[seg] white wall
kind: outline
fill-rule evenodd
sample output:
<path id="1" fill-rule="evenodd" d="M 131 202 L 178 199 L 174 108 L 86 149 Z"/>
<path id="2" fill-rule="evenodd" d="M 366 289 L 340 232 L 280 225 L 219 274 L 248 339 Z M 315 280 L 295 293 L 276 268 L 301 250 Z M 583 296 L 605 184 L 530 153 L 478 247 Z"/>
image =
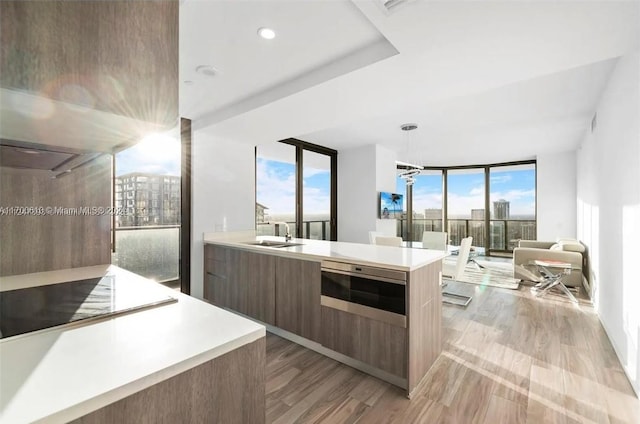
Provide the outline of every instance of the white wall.
<path id="1" fill-rule="evenodd" d="M 192 168 L 192 239 L 191 262 L 191 294 L 196 297 L 203 298 L 203 232 L 248 230 L 255 228 L 255 164 L 254 145 L 234 142 L 211 137 L 201 131 L 195 131 L 193 135 Z"/>
<path id="2" fill-rule="evenodd" d="M 377 205 L 376 190 L 376 145 L 370 145 L 356 148 L 342 150 L 338 152 L 338 191 L 337 195 L 338 205 L 338 241 L 368 243 L 368 232 L 376 228 Z"/>
<path id="3" fill-rule="evenodd" d="M 537 159 L 537 240 L 552 241 L 559 237 L 570 238 L 576 238 L 576 154 L 573 150 L 569 152 L 539 155 Z"/>
<path id="4" fill-rule="evenodd" d="M 396 181 L 397 177 L 396 158 L 396 152 L 390 150 L 382 146 L 376 145 L 376 194 L 382 191 L 396 193 Z M 397 234 L 397 219 L 376 219 L 376 231 L 380 232 L 386 235 L 393 236 Z M 377 199 L 376 201 L 376 209 L 377 207 Z"/>
<path id="5" fill-rule="evenodd" d="M 394 152 L 377 145 L 369 145 L 356 148 L 341 150 L 338 155 L 338 241 L 368 243 L 368 231 L 380 231 L 390 235 L 396 235 L 396 220 L 383 220 L 377 219 L 378 197 L 378 191 L 395 191 L 395 162 L 396 156 Z"/>
<path id="6" fill-rule="evenodd" d="M 640 255 L 640 56 L 638 52 L 620 58 L 604 91 L 597 109 L 597 125 L 595 131 L 584 139 L 578 151 L 577 162 L 578 236 L 588 245 L 591 261 L 590 271 L 596 307 L 601 321 L 636 392 L 640 391 L 640 282 L 637 263 Z"/>

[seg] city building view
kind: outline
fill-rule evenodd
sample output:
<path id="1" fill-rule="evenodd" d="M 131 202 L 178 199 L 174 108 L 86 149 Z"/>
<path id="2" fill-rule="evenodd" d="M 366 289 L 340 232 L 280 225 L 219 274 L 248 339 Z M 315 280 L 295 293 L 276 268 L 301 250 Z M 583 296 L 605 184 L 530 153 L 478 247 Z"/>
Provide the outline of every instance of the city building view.
<path id="1" fill-rule="evenodd" d="M 115 177 L 115 207 L 126 212 L 117 216 L 116 221 L 118 227 L 127 227 L 161 225 L 180 225 L 180 176 L 162 175 L 135 172 Z"/>
<path id="2" fill-rule="evenodd" d="M 412 240 L 417 241 L 421 240 L 423 231 L 447 231 L 450 245 L 459 245 L 462 239 L 469 236 L 473 237 L 473 246 L 484 250 L 488 249 L 498 252 L 511 252 L 521 239 L 536 240 L 535 171 L 535 163 L 518 165 L 487 167 L 490 186 L 485 188 L 485 168 L 443 170 L 426 170 L 417 176 L 413 187 Z M 408 235 L 406 213 L 397 223 L 397 235 L 407 239 Z M 406 193 L 406 182 L 398 177 L 396 191 L 400 193 Z M 447 217 L 444 211 L 444 174 L 447 179 Z M 487 227 L 485 204 L 488 200 L 490 207 Z"/>
<path id="3" fill-rule="evenodd" d="M 114 205 L 124 213 L 117 214 L 115 221 L 115 249 L 111 262 L 123 268 L 159 282 L 176 281 L 179 277 L 181 205 L 180 144 L 175 137 L 161 135 L 149 138 L 130 148 L 115 154 L 116 174 L 114 184 Z"/>

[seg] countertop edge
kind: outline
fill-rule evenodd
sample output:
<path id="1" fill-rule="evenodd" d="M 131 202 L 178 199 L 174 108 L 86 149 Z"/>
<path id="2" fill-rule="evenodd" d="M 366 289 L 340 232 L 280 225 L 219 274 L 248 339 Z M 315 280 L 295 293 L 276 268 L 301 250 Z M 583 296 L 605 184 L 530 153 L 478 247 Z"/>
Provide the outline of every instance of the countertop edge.
<path id="1" fill-rule="evenodd" d="M 254 239 L 250 240 L 244 239 L 240 240 L 224 239 L 212 239 L 205 237 L 203 241 L 205 244 L 225 246 L 244 250 L 276 256 L 310 260 L 318 262 L 325 260 L 363 265 L 409 272 L 416 270 L 449 256 L 449 253 L 445 252 L 426 261 L 421 262 L 412 266 L 405 266 L 376 262 L 354 257 L 338 257 L 321 255 L 303 252 L 298 252 L 280 248 L 274 248 L 256 245 L 246 244 Z M 303 239 L 293 239 L 292 242 L 299 242 L 303 244 L 309 240 Z M 376 246 L 379 248 L 398 249 L 396 247 L 382 246 Z M 359 243 L 348 243 L 356 245 Z M 348 242 L 338 242 L 342 244 Z M 410 249 L 408 248 L 402 247 L 402 249 Z M 331 243 L 329 240 L 324 242 Z M 364 244 L 362 246 L 370 246 Z"/>

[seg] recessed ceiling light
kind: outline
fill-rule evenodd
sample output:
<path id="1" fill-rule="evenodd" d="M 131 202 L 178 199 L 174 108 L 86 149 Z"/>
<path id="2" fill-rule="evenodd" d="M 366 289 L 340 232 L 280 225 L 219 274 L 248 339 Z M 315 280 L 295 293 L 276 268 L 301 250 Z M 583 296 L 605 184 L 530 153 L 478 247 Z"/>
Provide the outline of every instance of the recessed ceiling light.
<path id="1" fill-rule="evenodd" d="M 214 76 L 217 74 L 217 70 L 212 66 L 208 65 L 201 65 L 196 68 L 196 72 L 208 76 Z"/>
<path id="2" fill-rule="evenodd" d="M 276 37 L 275 31 L 271 29 L 266 27 L 263 27 L 258 29 L 258 35 L 263 38 L 269 40 L 270 40 Z"/>

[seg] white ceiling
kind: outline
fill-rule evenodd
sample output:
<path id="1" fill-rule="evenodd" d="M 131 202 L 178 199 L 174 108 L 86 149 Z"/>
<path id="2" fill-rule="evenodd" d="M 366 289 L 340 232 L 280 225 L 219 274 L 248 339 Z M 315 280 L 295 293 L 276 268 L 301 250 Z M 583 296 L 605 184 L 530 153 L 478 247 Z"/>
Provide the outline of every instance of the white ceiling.
<path id="1" fill-rule="evenodd" d="M 391 45 L 350 0 L 250 0 L 246 1 L 228 0 L 219 1 L 187 0 L 180 7 L 180 43 L 181 115 L 196 120 L 216 121 L 270 102 L 397 53 Z M 257 32 L 262 26 L 276 30 L 276 40 L 266 40 L 258 36 Z M 219 73 L 213 77 L 199 74 L 195 69 L 202 65 L 212 66 Z"/>
<path id="2" fill-rule="evenodd" d="M 575 149 L 590 124 L 599 96 L 616 60 L 612 59 L 606 61 L 508 85 L 477 94 L 457 97 L 433 103 L 426 103 L 416 111 L 385 115 L 304 135 L 300 138 L 317 144 L 329 145 L 339 150 L 355 146 L 375 143 L 397 151 L 399 159 L 413 163 L 426 163 L 430 165 L 462 165 L 531 159 L 538 154 Z M 419 123 L 418 129 L 410 132 L 401 132 L 400 125 L 406 122 Z"/>
<path id="3" fill-rule="evenodd" d="M 218 1 L 208 2 L 188 0 L 181 5 L 181 79 L 196 79 L 194 64 L 210 64 L 220 68 L 221 74 L 208 81 L 181 88 L 181 115 L 194 118 L 194 128 L 208 134 L 257 145 L 293 136 L 340 150 L 377 142 L 405 154 L 408 136 L 398 129 L 403 122 L 417 122 L 420 128 L 410 136 L 411 150 L 428 165 L 462 164 L 514 160 L 534 157 L 538 154 L 575 149 L 587 129 L 616 58 L 640 46 L 640 3 L 636 1 L 508 1 L 492 2 L 484 1 L 410 2 L 389 15 L 374 1 Z M 272 26 L 279 35 L 267 45 L 254 34 L 258 26 Z"/>

